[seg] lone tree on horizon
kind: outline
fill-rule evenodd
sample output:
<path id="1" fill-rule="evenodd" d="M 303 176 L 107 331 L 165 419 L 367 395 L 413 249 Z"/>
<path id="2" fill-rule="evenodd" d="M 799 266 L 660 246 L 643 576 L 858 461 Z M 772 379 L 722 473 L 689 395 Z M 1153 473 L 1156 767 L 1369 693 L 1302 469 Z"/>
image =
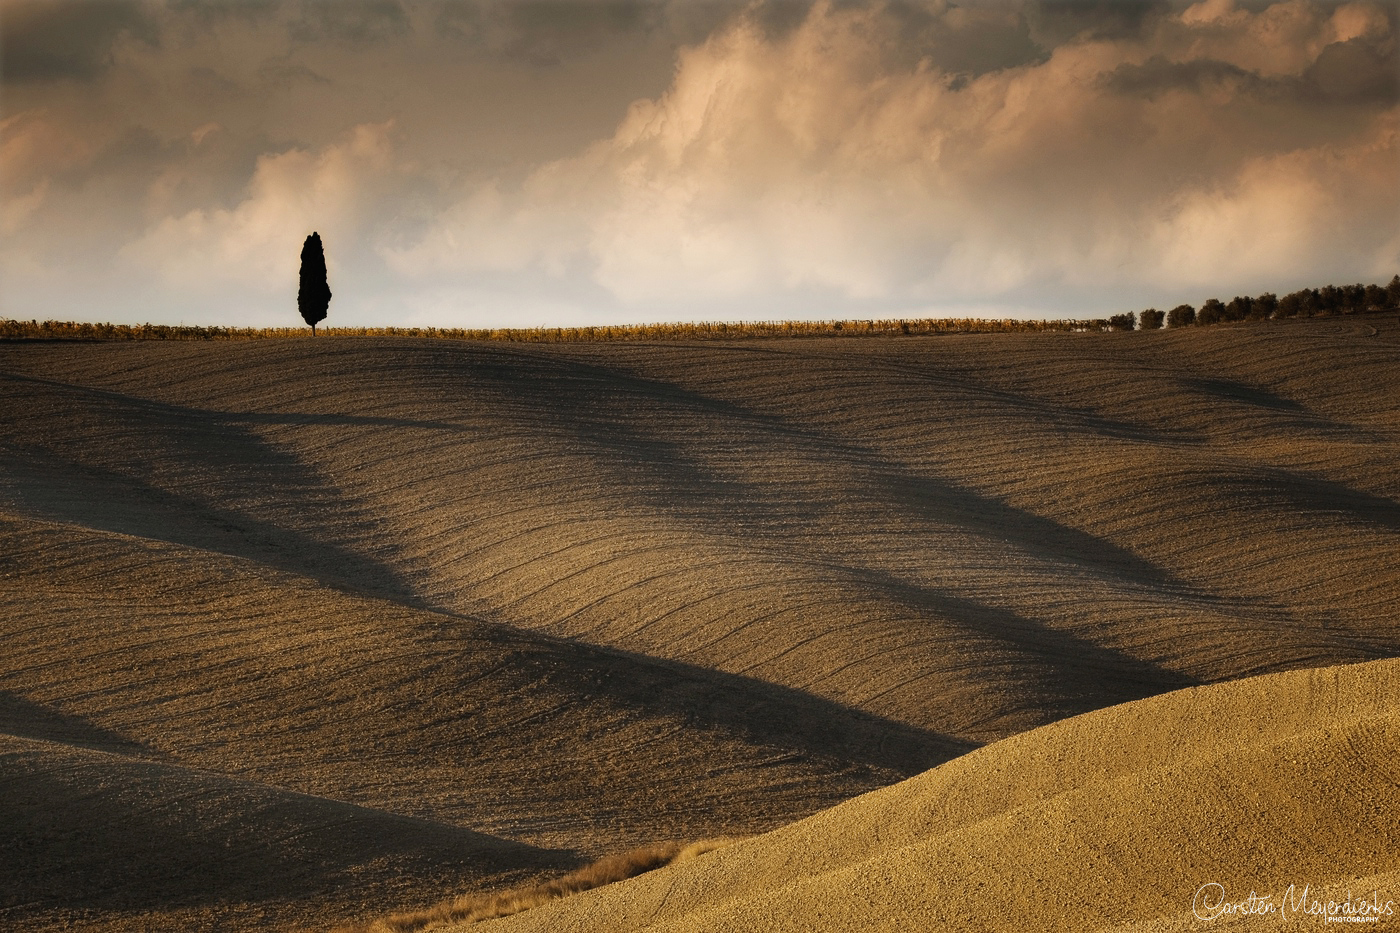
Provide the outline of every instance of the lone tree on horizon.
<path id="1" fill-rule="evenodd" d="M 300 278 L 298 296 L 298 310 L 316 336 L 316 325 L 326 317 L 331 294 L 327 281 L 327 271 L 322 243 L 318 233 L 314 232 L 305 239 L 301 254 Z"/>

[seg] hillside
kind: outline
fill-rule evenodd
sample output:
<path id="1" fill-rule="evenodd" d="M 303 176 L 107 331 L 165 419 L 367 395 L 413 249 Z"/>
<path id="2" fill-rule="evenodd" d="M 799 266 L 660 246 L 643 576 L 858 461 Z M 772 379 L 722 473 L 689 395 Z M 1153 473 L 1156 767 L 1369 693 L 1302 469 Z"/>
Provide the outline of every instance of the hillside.
<path id="1" fill-rule="evenodd" d="M 240 929 L 322 924 L 560 872 L 589 858 L 659 839 L 766 832 L 1027 730 L 1117 704 L 1256 674 L 1400 657 L 1400 320 L 1391 315 L 1161 332 L 559 345 L 322 338 L 238 342 L 0 343 L 0 591 L 6 650 L 0 657 L 0 778 L 0 830 L 0 922 L 30 929 Z M 112 854 L 113 875 L 74 869 L 74 852 Z"/>
<path id="2" fill-rule="evenodd" d="M 993 744 L 900 784 L 862 796 L 799 823 L 656 872 L 480 926 L 482 933 L 675 931 L 1050 930 L 1273 929 L 1293 921 L 1322 927 L 1327 903 L 1377 904 L 1377 919 L 1388 928 L 1400 917 L 1400 829 L 1392 817 L 1400 808 L 1400 774 L 1393 753 L 1400 744 L 1400 661 L 1259 676 L 1240 682 L 1190 689 L 1076 717 Z M 1260 900 L 1253 916 L 1228 910 L 1253 894 Z"/>

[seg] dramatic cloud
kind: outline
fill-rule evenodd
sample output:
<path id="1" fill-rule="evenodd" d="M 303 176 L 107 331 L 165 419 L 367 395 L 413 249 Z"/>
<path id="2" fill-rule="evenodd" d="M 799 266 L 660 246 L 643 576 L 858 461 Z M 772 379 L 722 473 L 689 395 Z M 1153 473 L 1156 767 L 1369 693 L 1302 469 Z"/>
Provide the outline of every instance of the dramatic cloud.
<path id="1" fill-rule="evenodd" d="M 90 0 L 82 4 L 43 2 L 6 3 L 3 8 L 3 40 L 0 44 L 0 74 L 5 82 L 49 80 L 61 78 L 92 79 L 110 64 L 114 45 L 121 37 L 135 37 L 148 42 L 153 41 L 157 31 L 155 23 L 139 6 L 120 0 Z"/>
<path id="2" fill-rule="evenodd" d="M 325 238 L 335 298 L 328 323 L 534 324 L 570 321 L 982 312 L 1077 314 L 1328 282 L 1387 279 L 1400 267 L 1400 101 L 1396 6 L 1371 2 L 970 4 L 928 3 L 406 3 L 115 6 L 68 44 L 30 7 L 5 46 L 23 46 L 18 74 L 7 73 L 0 267 L 7 277 L 4 314 L 35 316 L 15 302 L 92 303 L 91 289 L 136 293 L 163 317 L 283 318 L 300 242 L 314 228 Z M 90 273 L 60 282 L 56 270 L 78 257 Z"/>
<path id="3" fill-rule="evenodd" d="M 499 259 L 502 269 L 535 265 L 542 274 L 557 274 L 571 255 L 587 256 L 595 280 L 626 305 L 702 311 L 729 302 L 827 302 L 845 311 L 1008 302 L 1032 306 L 1047 293 L 1079 299 L 1104 289 L 1283 286 L 1298 280 L 1383 275 L 1398 265 L 1395 76 L 1375 64 L 1395 61 L 1392 22 L 1375 7 L 1278 5 L 1251 13 L 1213 2 L 1151 20 L 1090 25 L 1040 60 L 968 77 L 927 56 L 908 66 L 907 33 L 887 8 L 815 6 L 796 28 L 774 39 L 750 16 L 680 56 L 675 81 L 661 99 L 635 103 L 611 140 L 543 168 L 512 194 L 473 192 L 415 247 L 389 254 L 405 273 Z M 950 7 L 925 30 L 945 45 L 992 19 Z M 485 242 L 501 230 L 508 247 L 493 251 Z M 1352 65 L 1335 69 L 1328 59 L 1344 55 Z"/>

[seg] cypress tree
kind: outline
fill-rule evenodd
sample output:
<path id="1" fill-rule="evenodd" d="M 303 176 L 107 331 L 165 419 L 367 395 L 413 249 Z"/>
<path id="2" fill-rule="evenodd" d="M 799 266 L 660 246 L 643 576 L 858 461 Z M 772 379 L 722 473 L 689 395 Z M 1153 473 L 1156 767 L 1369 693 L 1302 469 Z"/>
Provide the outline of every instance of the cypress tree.
<path id="1" fill-rule="evenodd" d="M 327 272 L 322 243 L 318 233 L 314 232 L 305 240 L 301 253 L 300 279 L 298 295 L 298 308 L 302 317 L 311 328 L 315 337 L 316 325 L 327 316 L 327 310 L 331 295 L 327 280 Z"/>

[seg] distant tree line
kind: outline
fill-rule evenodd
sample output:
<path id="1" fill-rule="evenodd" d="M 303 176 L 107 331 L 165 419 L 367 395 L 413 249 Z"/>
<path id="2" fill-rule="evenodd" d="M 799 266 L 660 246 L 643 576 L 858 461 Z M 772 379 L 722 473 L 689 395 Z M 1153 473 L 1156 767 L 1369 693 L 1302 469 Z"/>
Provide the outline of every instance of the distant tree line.
<path id="1" fill-rule="evenodd" d="M 1032 333 L 1105 329 L 1106 320 L 1044 320 L 959 318 L 953 319 L 800 320 L 732 322 L 686 322 L 649 324 L 514 328 L 359 327 L 321 328 L 322 335 L 341 337 L 399 337 L 548 343 L 571 342 L 711 339 L 763 337 L 883 336 L 988 333 Z M 137 325 L 101 323 L 0 319 L 0 339 L 147 340 L 273 339 L 306 336 L 304 329 L 288 327 L 260 328 L 145 324 Z"/>
<path id="2" fill-rule="evenodd" d="M 1151 307 L 1137 314 L 1116 315 L 1108 319 L 1109 329 L 1133 330 L 1135 316 L 1138 329 L 1149 330 L 1163 327 L 1206 326 L 1224 322 L 1322 316 L 1400 309 L 1400 275 L 1395 275 L 1388 285 L 1329 285 L 1315 289 L 1303 289 L 1280 297 L 1267 292 L 1258 296 L 1236 296 L 1227 303 L 1215 298 L 1208 299 L 1198 309 L 1188 304 L 1178 305 L 1166 313 Z"/>
<path id="3" fill-rule="evenodd" d="M 1198 309 L 1186 303 L 1165 312 L 1153 308 L 1092 319 L 1033 320 L 1007 319 L 885 319 L 834 321 L 694 322 L 630 325 L 477 329 L 455 328 L 344 327 L 323 329 L 324 334 L 341 337 L 400 337 L 527 342 L 577 342 L 645 340 L 729 339 L 753 337 L 893 336 L 982 333 L 1098 332 L 1208 325 L 1229 321 L 1261 320 L 1334 315 L 1400 309 L 1400 278 L 1397 274 L 1387 286 L 1371 285 L 1328 286 L 1297 291 L 1279 298 L 1269 292 L 1255 297 L 1237 297 L 1226 303 L 1212 298 Z M 135 325 L 31 320 L 21 321 L 0 318 L 0 339 L 143 340 L 277 339 L 304 336 L 300 328 L 243 328 L 212 326 Z"/>

